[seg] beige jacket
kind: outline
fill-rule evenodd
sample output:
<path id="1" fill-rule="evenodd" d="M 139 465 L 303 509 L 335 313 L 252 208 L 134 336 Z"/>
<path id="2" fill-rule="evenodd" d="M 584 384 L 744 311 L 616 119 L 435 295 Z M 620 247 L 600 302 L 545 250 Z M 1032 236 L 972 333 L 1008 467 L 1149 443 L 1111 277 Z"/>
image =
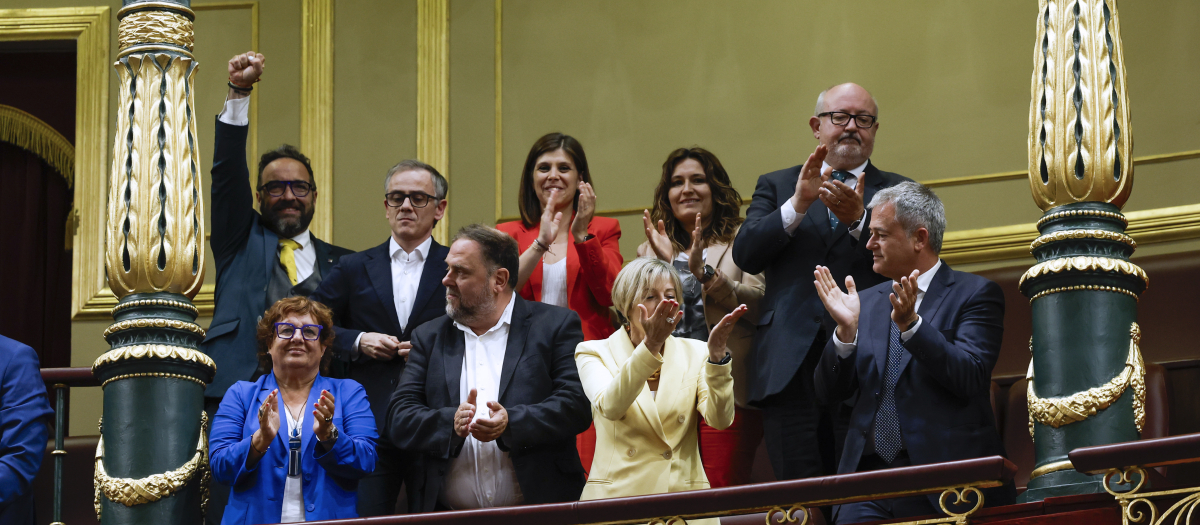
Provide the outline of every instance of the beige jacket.
<path id="1" fill-rule="evenodd" d="M 575 357 L 584 391 L 591 402 L 596 432 L 596 449 L 588 480 L 580 500 L 654 494 L 709 488 L 698 448 L 698 418 L 702 416 L 710 426 L 721 430 L 732 424 L 735 415 L 731 366 L 710 364 L 707 343 L 690 339 L 668 337 L 664 345 L 663 359 L 655 358 L 643 343 L 634 348 L 625 329 L 620 329 L 606 340 L 584 341 L 577 346 Z M 656 397 L 652 395 L 646 381 L 661 366 L 662 370 Z"/>
<path id="2" fill-rule="evenodd" d="M 705 262 L 718 270 L 719 276 L 702 288 L 706 324 L 711 328 L 740 304 L 747 304 L 748 310 L 735 326 L 727 342 L 727 346 L 732 355 L 733 361 L 734 390 L 737 406 L 745 408 L 747 400 L 746 372 L 760 312 L 759 304 L 765 292 L 765 280 L 758 274 L 745 273 L 734 263 L 731 245 L 713 245 L 705 249 Z M 655 256 L 647 241 L 637 247 L 638 256 Z"/>

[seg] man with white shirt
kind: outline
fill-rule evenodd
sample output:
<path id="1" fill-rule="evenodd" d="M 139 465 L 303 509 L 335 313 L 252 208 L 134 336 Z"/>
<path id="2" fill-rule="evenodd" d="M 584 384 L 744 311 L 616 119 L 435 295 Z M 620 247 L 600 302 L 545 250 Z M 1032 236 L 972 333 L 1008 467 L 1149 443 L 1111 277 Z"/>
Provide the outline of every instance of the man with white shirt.
<path id="1" fill-rule="evenodd" d="M 943 204 L 931 190 L 915 182 L 906 182 L 877 192 L 871 201 L 870 238 L 866 244 L 873 254 L 873 269 L 890 280 L 859 292 L 852 276 L 845 277 L 846 293 L 841 290 L 827 267 L 819 266 L 814 273 L 814 286 L 838 328 L 823 351 L 814 376 L 816 394 L 823 402 L 836 403 L 856 395 L 838 474 L 960 460 L 1004 454 L 990 403 L 991 374 L 999 353 L 1003 331 L 1004 296 L 998 285 L 982 277 L 953 270 L 938 258 L 945 227 Z M 938 513 L 938 494 L 841 505 L 835 512 L 835 523 L 844 524 Z M 984 491 L 986 505 L 1012 504 L 1015 493 L 1011 484 Z"/>
<path id="2" fill-rule="evenodd" d="M 211 186 L 211 247 L 217 267 L 214 316 L 200 348 L 214 360 L 218 371 L 205 391 L 205 409 L 211 419 L 227 389 L 238 380 L 253 380 L 265 371 L 258 370 L 256 327 L 266 309 L 280 299 L 295 295 L 310 295 L 342 256 L 353 252 L 321 241 L 309 232 L 318 192 L 309 160 L 295 148 L 287 144 L 263 155 L 259 162 L 257 179 L 251 179 L 246 160 L 249 96 L 263 70 L 264 56 L 251 52 L 233 57 L 229 62 L 229 89 L 225 106 L 217 118 Z M 208 523 L 219 523 L 228 489 L 214 483 Z M 252 208 L 256 199 L 262 214 Z M 250 191 L 253 182 L 257 192 Z"/>
<path id="3" fill-rule="evenodd" d="M 411 347 L 410 338 L 415 327 L 445 314 L 445 288 L 441 283 L 447 268 L 445 261 L 448 249 L 432 239 L 433 226 L 443 217 L 446 206 L 447 180 L 433 167 L 417 160 L 405 160 L 390 169 L 385 177 L 383 206 L 391 231 L 388 240 L 376 247 L 342 258 L 311 297 L 330 307 L 334 314 L 335 338 L 332 348 L 337 358 L 347 364 L 347 377 L 364 385 L 378 428 L 385 428 L 387 406 L 402 373 Z M 402 452 L 384 438 L 377 445 L 378 458 L 375 470 L 358 483 L 358 514 L 363 517 L 394 514 L 405 471 L 411 463 Z"/>
<path id="4" fill-rule="evenodd" d="M 409 477 L 409 506 L 413 512 L 469 509 L 578 500 L 586 480 L 575 445 L 575 436 L 589 427 L 592 412 L 578 376 L 573 353 L 583 337 L 579 315 L 568 309 L 525 300 L 513 292 L 520 260 L 516 242 L 506 234 L 487 226 L 471 225 L 459 231 L 446 258 L 446 316 L 425 324 L 414 332 L 409 360 L 389 406 L 385 434 L 401 449 L 419 458 L 419 468 Z"/>
<path id="5" fill-rule="evenodd" d="M 878 105 L 869 92 L 855 84 L 841 84 L 821 92 L 809 124 L 819 144 L 804 164 L 762 175 L 733 246 L 734 261 L 745 273 L 762 273 L 767 285 L 747 374 L 749 403 L 763 409 L 764 435 L 773 470 L 778 479 L 796 479 L 829 473 L 836 461 L 832 421 L 828 414 L 838 415 L 841 406 L 818 407 L 812 387 L 813 372 L 832 327 L 809 276 L 817 265 L 829 267 L 836 280 L 851 275 L 863 286 L 875 285 L 885 279 L 871 270 L 872 257 L 860 236 L 871 215 L 864 205 L 878 190 L 909 180 L 897 174 L 879 171 L 870 160 L 878 127 Z"/>

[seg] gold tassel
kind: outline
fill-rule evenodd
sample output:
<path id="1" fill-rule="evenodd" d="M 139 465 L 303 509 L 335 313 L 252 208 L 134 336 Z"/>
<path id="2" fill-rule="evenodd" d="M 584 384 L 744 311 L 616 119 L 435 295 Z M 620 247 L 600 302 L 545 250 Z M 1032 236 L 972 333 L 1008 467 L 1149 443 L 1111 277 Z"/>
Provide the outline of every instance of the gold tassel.
<path id="1" fill-rule="evenodd" d="M 67 138 L 40 119 L 15 107 L 0 104 L 0 141 L 11 143 L 36 155 L 58 172 L 66 181 L 69 188 L 73 189 L 75 151 L 74 147 Z"/>

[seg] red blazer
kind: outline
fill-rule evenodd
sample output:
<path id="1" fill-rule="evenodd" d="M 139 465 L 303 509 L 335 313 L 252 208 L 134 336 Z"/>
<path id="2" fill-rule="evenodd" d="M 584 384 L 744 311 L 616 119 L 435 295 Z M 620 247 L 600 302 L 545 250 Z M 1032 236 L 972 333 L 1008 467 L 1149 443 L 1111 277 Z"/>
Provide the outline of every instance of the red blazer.
<path id="1" fill-rule="evenodd" d="M 624 261 L 619 248 L 620 229 L 618 220 L 606 217 L 594 217 L 588 226 L 588 232 L 595 237 L 581 244 L 568 243 L 566 262 L 568 297 L 568 307 L 580 315 L 585 340 L 607 339 L 615 330 L 609 316 L 609 308 L 612 304 L 611 290 Z M 513 237 L 518 243 L 520 252 L 524 252 L 539 234 L 540 224 L 527 229 L 520 220 L 498 224 L 497 228 Z M 526 300 L 541 301 L 542 295 L 543 272 L 540 263 L 534 270 L 527 282 L 518 292 Z M 569 222 L 564 221 L 563 227 L 569 227 Z"/>

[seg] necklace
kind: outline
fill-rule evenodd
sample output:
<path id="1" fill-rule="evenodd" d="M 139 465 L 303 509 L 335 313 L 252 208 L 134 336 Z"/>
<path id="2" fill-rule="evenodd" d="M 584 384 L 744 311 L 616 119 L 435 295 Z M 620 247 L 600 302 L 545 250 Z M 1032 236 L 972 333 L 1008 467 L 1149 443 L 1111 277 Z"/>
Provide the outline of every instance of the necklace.
<path id="1" fill-rule="evenodd" d="M 661 370 L 661 366 L 647 379 L 648 383 L 650 381 L 656 381 L 660 378 Z"/>

